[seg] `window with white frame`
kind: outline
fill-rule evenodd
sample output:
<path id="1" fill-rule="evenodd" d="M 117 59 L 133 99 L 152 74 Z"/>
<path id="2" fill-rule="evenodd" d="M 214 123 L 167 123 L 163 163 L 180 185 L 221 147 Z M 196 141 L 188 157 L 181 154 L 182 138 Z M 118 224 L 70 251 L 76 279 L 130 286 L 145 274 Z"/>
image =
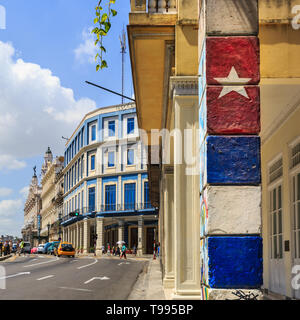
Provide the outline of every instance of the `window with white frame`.
<path id="1" fill-rule="evenodd" d="M 272 163 L 269 167 L 269 183 L 271 183 L 275 181 L 279 178 L 282 177 L 283 173 L 283 164 L 282 157 L 279 158 L 279 159 Z"/>
<path id="2" fill-rule="evenodd" d="M 96 141 L 97 139 L 97 126 L 96 122 L 94 122 L 89 124 L 89 142 L 91 143 Z"/>
<path id="3" fill-rule="evenodd" d="M 300 142 L 298 143 L 291 148 L 291 168 L 293 168 L 297 166 L 299 163 L 300 165 Z"/>
<path id="4" fill-rule="evenodd" d="M 270 205 L 269 203 L 270 223 L 270 233 L 271 255 L 271 259 L 283 259 L 283 223 L 282 200 L 282 186 L 278 185 L 270 190 L 269 193 Z"/>
<path id="5" fill-rule="evenodd" d="M 110 168 L 115 167 L 115 152 L 113 151 L 109 151 L 108 154 L 108 161 L 107 166 Z"/>
<path id="6" fill-rule="evenodd" d="M 127 165 L 134 165 L 134 149 L 128 149 L 127 152 Z"/>
<path id="7" fill-rule="evenodd" d="M 293 215 L 292 219 L 293 231 L 294 255 L 294 258 L 299 259 L 300 257 L 300 172 L 297 172 L 292 178 L 292 207 Z"/>

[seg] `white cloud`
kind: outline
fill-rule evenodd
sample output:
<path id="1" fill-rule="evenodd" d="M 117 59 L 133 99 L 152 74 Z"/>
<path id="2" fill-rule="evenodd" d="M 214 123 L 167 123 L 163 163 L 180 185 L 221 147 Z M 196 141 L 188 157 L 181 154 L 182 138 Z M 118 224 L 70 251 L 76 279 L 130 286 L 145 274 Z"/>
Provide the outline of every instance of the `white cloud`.
<path id="1" fill-rule="evenodd" d="M 88 28 L 85 28 L 82 33 L 82 39 L 83 43 L 80 44 L 74 51 L 76 60 L 80 62 L 81 63 L 87 63 L 85 62 L 92 63 L 90 64 L 95 63 L 95 57 L 97 53 L 97 48 L 94 43 L 95 43 L 94 36 L 91 32 L 92 28 L 86 29 Z"/>
<path id="2" fill-rule="evenodd" d="M 9 188 L 3 188 L 5 187 L 1 188 L 0 189 L 0 197 L 6 197 L 12 194 L 13 192 L 13 190 Z"/>
<path id="3" fill-rule="evenodd" d="M 75 100 L 73 90 L 62 86 L 58 77 L 54 76 L 50 70 L 41 68 L 39 65 L 33 63 L 25 62 L 21 59 L 15 59 L 15 50 L 11 43 L 0 42 L 0 138 L 0 170 L 10 169 L 10 170 L 23 168 L 26 165 L 22 158 L 35 156 L 43 154 L 47 147 L 50 146 L 58 153 L 63 154 L 65 141 L 61 139 L 61 136 L 70 136 L 78 123 L 85 114 L 95 109 L 96 105 L 95 101 L 87 98 Z"/>
<path id="4" fill-rule="evenodd" d="M 26 167 L 26 163 L 24 161 L 20 161 L 16 159 L 13 158 L 13 156 L 3 154 L 5 155 L 0 155 L 0 171 L 3 170 L 17 170 Z M 1 126 L 0 129 L 1 131 Z M 1 142 L 1 137 L 0 140 Z"/>
<path id="5" fill-rule="evenodd" d="M 19 191 L 19 192 L 23 197 L 25 200 L 27 198 L 29 190 L 29 186 L 26 186 Z"/>
<path id="6" fill-rule="evenodd" d="M 3 234 L 10 234 L 15 235 L 15 230 L 21 230 L 21 228 L 24 222 L 23 211 L 23 207 L 24 203 L 21 199 L 17 199 L 15 200 L 4 200 L 0 201 L 0 235 Z"/>

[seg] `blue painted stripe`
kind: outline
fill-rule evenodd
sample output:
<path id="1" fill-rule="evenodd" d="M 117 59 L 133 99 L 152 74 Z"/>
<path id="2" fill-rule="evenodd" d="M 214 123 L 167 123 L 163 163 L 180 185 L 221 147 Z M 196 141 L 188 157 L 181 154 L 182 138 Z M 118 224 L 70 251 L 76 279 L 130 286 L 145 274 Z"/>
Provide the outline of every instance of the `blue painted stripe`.
<path id="1" fill-rule="evenodd" d="M 262 238 L 258 236 L 231 236 L 225 237 L 220 236 L 220 237 L 207 237 L 208 269 L 208 283 L 211 288 L 259 288 L 262 284 L 263 263 L 262 256 Z"/>
<path id="2" fill-rule="evenodd" d="M 230 136 L 209 136 L 206 138 L 207 146 L 207 157 L 206 161 L 207 169 L 207 183 L 214 184 L 254 184 L 256 185 L 261 183 L 260 160 L 260 138 L 256 136 L 240 136 L 236 137 Z"/>

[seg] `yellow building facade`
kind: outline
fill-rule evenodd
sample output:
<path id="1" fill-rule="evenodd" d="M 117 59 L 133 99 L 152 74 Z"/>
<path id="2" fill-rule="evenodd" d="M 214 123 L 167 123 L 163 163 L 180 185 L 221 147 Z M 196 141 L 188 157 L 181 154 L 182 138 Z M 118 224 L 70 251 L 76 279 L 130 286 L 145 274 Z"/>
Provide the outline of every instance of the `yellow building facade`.
<path id="1" fill-rule="evenodd" d="M 164 287 L 167 297 L 175 299 L 202 299 L 204 294 L 201 289 L 200 240 L 199 162 L 199 114 L 198 91 L 206 71 L 201 66 L 201 54 L 206 35 L 213 36 L 258 36 L 260 41 L 260 92 L 261 184 L 246 189 L 256 189 L 254 217 L 249 215 L 249 221 L 243 220 L 244 226 L 235 229 L 233 222 L 229 233 L 256 235 L 263 238 L 263 272 L 263 289 L 269 294 L 277 294 L 281 297 L 299 298 L 299 291 L 292 286 L 296 275 L 294 267 L 300 260 L 300 137 L 299 85 L 300 81 L 300 20 L 296 1 L 256 0 L 246 1 L 224 0 L 190 1 L 179 0 L 173 1 L 131 0 L 131 11 L 129 18 L 128 35 L 139 126 L 147 132 L 143 142 L 149 146 L 149 163 L 148 168 L 151 202 L 160 207 L 159 228 Z M 235 299 L 228 290 L 215 290 L 209 299 Z M 194 161 L 178 164 L 179 153 L 192 145 L 189 154 Z M 176 134 L 176 130 L 182 131 L 190 129 L 189 144 L 183 137 Z M 256 298 L 263 298 L 258 290 L 244 293 Z M 165 128 L 171 135 L 162 133 Z M 221 207 L 216 212 L 218 216 L 222 211 Z"/>
<path id="2" fill-rule="evenodd" d="M 299 262 L 300 252 L 300 240 L 299 236 L 300 218 L 300 113 L 300 31 L 299 8 L 296 7 L 298 1 L 259 1 L 260 7 L 260 27 L 259 34 L 261 45 L 261 101 L 262 105 L 261 112 L 262 129 L 261 133 L 262 145 L 262 203 L 264 263 L 264 287 L 271 297 L 278 298 L 300 298 L 299 289 L 293 283 L 296 279 L 297 272 L 295 268 Z"/>

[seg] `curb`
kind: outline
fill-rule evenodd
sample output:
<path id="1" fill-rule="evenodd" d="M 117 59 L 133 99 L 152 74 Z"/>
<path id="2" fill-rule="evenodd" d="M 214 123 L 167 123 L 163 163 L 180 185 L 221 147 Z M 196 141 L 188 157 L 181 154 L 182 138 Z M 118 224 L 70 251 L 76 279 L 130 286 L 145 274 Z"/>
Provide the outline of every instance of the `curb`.
<path id="1" fill-rule="evenodd" d="M 7 259 L 12 257 L 11 253 L 10 255 L 8 255 L 0 257 L 0 261 L 3 261 Z"/>

